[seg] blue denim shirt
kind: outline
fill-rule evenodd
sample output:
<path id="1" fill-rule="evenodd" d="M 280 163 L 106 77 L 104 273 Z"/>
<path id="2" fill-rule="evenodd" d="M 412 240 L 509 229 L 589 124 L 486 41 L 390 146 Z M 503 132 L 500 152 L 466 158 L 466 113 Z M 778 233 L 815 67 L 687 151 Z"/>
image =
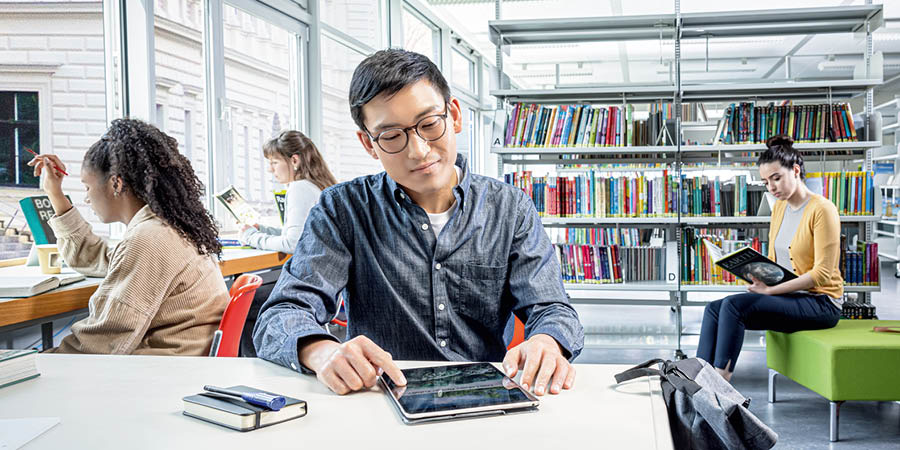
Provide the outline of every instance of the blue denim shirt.
<path id="1" fill-rule="evenodd" d="M 339 295 L 346 287 L 347 338 L 364 335 L 399 360 L 501 361 L 505 355 L 504 327 L 513 313 L 525 323 L 525 337 L 540 333 L 552 335 L 572 360 L 583 350 L 583 328 L 563 288 L 559 263 L 532 202 L 520 189 L 488 177 L 467 173 L 463 156 L 459 156 L 455 164 L 463 170 L 461 179 L 453 191 L 458 206 L 436 240 L 425 210 L 414 203 L 385 172 L 363 177 L 327 188 L 311 212 L 293 257 L 286 264 L 274 289 L 262 308 L 252 337 L 259 357 L 293 369 L 306 371 L 298 361 L 298 339 L 317 336 L 332 338 L 323 327 L 337 312 Z"/>

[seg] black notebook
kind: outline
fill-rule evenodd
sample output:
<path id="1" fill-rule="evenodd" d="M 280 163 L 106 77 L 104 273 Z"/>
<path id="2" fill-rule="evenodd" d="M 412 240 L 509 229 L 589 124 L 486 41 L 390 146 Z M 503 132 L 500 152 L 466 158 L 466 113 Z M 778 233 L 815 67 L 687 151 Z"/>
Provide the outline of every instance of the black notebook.
<path id="1" fill-rule="evenodd" d="M 184 397 L 184 415 L 193 417 L 239 431 L 248 431 L 276 424 L 304 416 L 307 412 L 307 405 L 306 401 L 284 396 L 287 404 L 278 411 L 274 411 L 253 405 L 238 399 L 209 392 L 205 392 L 200 394 Z M 240 385 L 226 388 L 226 389 L 244 392 L 261 392 L 273 395 L 281 395 Z"/>
<path id="2" fill-rule="evenodd" d="M 797 275 L 790 270 L 778 264 L 750 247 L 745 247 L 724 256 L 722 249 L 705 238 L 703 241 L 713 262 L 720 267 L 752 285 L 751 275 L 768 286 L 773 286 L 797 278 Z"/>

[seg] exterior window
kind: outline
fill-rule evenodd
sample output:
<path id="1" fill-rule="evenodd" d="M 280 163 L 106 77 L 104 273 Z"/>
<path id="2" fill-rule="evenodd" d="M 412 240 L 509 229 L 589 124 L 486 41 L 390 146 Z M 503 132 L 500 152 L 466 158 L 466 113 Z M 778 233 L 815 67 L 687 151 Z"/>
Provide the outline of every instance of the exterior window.
<path id="1" fill-rule="evenodd" d="M 39 179 L 33 176 L 33 169 L 25 164 L 31 160 L 31 155 L 25 148 L 31 149 L 40 154 L 39 124 L 39 105 L 37 92 L 14 92 L 0 91 L 0 185 L 22 187 L 39 187 Z"/>

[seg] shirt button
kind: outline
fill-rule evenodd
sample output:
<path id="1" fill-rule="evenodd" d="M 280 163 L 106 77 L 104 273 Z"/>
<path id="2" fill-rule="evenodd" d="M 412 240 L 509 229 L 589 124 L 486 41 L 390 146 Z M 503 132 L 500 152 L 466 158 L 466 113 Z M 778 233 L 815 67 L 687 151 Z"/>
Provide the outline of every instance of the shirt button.
<path id="1" fill-rule="evenodd" d="M 424 222 L 421 226 L 422 230 L 427 230 L 428 228 L 428 224 L 424 224 Z"/>
<path id="2" fill-rule="evenodd" d="M 439 263 L 438 262 L 435 266 L 436 271 L 437 270 L 440 270 L 442 267 L 443 266 Z"/>
<path id="3" fill-rule="evenodd" d="M 446 345 L 447 345 L 445 340 L 443 340 L 440 342 L 440 346 L 442 347 L 446 347 Z"/>
<path id="4" fill-rule="evenodd" d="M 438 305 L 438 309 L 441 311 L 443 311 L 445 309 L 445 305 L 442 303 Z"/>
<path id="5" fill-rule="evenodd" d="M 296 366 L 292 361 L 291 365 L 292 369 L 297 370 Z"/>
<path id="6" fill-rule="evenodd" d="M 405 195 L 404 193 L 400 193 L 400 195 L 401 199 L 405 199 Z"/>

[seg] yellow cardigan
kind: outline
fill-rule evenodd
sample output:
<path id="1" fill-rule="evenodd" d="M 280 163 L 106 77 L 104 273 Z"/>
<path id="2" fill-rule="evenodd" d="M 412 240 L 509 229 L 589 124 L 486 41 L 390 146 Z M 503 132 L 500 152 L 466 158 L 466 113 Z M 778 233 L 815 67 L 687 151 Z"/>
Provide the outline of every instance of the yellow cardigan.
<path id="1" fill-rule="evenodd" d="M 825 294 L 832 298 L 840 298 L 843 294 L 843 280 L 840 273 L 839 263 L 840 257 L 840 223 L 839 214 L 833 203 L 820 195 L 813 193 L 803 213 L 801 222 L 789 246 L 789 256 L 798 275 L 810 272 L 815 286 L 808 291 L 818 294 Z M 776 260 L 774 242 L 782 223 L 787 202 L 780 200 L 775 203 L 769 233 L 769 244 L 768 258 Z"/>

